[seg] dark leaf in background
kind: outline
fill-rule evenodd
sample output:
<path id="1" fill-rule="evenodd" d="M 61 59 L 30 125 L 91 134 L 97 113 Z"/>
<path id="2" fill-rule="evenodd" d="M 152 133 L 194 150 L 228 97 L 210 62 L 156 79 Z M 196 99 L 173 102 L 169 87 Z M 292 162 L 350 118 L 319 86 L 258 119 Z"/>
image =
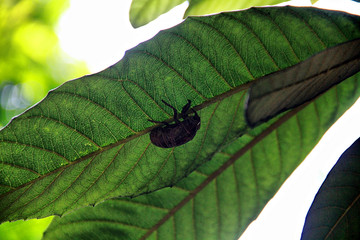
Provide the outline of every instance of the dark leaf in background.
<path id="1" fill-rule="evenodd" d="M 360 239 L 360 151 L 360 138 L 344 152 L 330 172 L 316 195 L 314 200 L 307 215 L 301 239 L 306 240 L 330 239 L 337 240 L 335 239 L 349 240 Z"/>
<path id="2" fill-rule="evenodd" d="M 246 112 L 246 119 L 249 125 L 253 127 L 271 118 L 280 113 L 292 108 L 300 105 L 314 98 L 334 85 L 346 79 L 359 71 L 360 71 L 360 38 L 352 41 L 327 49 L 300 63 L 289 68 L 263 77 L 255 81 L 250 88 Z"/>

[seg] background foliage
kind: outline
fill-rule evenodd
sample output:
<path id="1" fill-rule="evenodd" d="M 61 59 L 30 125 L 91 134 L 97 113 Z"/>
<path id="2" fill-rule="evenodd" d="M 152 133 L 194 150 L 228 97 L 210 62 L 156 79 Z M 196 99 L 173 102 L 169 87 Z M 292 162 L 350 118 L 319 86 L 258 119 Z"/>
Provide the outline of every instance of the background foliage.
<path id="1" fill-rule="evenodd" d="M 41 100 L 46 95 L 49 90 L 70 79 L 89 73 L 84 63 L 72 59 L 61 51 L 55 31 L 56 24 L 59 18 L 69 5 L 69 0 L 48 0 L 44 1 L 22 0 L 18 1 L 8 0 L 0 1 L 0 120 L 0 128 L 6 125 L 12 117 L 22 112 L 28 107 Z M 0 239 L 14 240 L 19 239 L 40 239 L 43 232 L 51 221 L 52 217 L 36 220 L 9 222 L 0 225 Z"/>
<path id="2" fill-rule="evenodd" d="M 68 57 L 60 50 L 57 37 L 55 31 L 56 24 L 61 14 L 68 6 L 68 1 L 59 0 L 43 1 L 22 0 L 18 1 L 5 0 L 0 2 L 0 82 L 0 127 L 5 125 L 13 116 L 18 114 L 31 105 L 39 101 L 45 96 L 49 89 L 55 88 L 61 83 L 72 78 L 86 74 L 87 70 L 84 64 L 73 60 Z"/>

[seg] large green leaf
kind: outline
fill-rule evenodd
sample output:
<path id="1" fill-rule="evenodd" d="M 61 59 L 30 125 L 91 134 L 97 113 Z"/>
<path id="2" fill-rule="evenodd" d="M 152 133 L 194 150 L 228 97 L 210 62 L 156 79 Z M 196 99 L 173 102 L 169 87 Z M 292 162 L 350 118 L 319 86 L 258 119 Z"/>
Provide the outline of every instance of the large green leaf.
<path id="1" fill-rule="evenodd" d="M 49 216 L 53 214 L 59 215 L 77 208 L 117 196 L 134 196 L 173 185 L 204 163 L 210 160 L 219 150 L 248 131 L 244 118 L 244 96 L 251 80 L 296 64 L 324 49 L 360 37 L 360 22 L 359 17 L 341 13 L 308 8 L 278 8 L 254 8 L 246 11 L 227 13 L 204 17 L 194 17 L 171 29 L 161 32 L 151 40 L 128 51 L 123 59 L 115 65 L 97 74 L 70 81 L 50 92 L 43 101 L 16 118 L 0 132 L 0 164 L 0 217 L 2 221 Z M 162 121 L 171 119 L 172 111 L 160 101 L 165 100 L 179 109 L 186 103 L 190 98 L 201 116 L 202 126 L 195 138 L 187 144 L 172 149 L 162 149 L 152 145 L 148 135 L 154 126 L 148 119 Z M 346 87 L 332 91 L 328 97 L 316 103 L 313 115 L 306 114 L 298 124 L 304 127 L 301 136 L 311 133 L 311 141 L 304 139 L 300 147 L 307 151 L 293 150 L 302 154 L 300 162 L 318 139 L 317 131 L 325 131 L 331 124 L 359 96 L 358 77 L 348 81 Z M 263 124 L 253 131 L 252 137 L 267 131 L 268 124 Z M 296 164 L 285 171 L 290 172 L 295 168 Z M 278 187 L 282 182 L 277 179 Z"/>
<path id="2" fill-rule="evenodd" d="M 94 207 L 86 207 L 62 217 L 57 217 L 48 228 L 44 235 L 44 239 L 62 239 L 70 237 L 77 239 L 143 239 L 147 238 L 163 240 L 180 239 L 237 239 L 275 193 L 283 182 L 319 139 L 327 128 L 328 123 L 337 118 L 345 109 L 336 102 L 336 92 L 342 92 L 346 89 L 350 90 L 354 85 L 354 81 L 360 83 L 358 78 L 343 83 L 321 97 L 303 109 L 297 109 L 290 112 L 278 120 L 263 133 L 255 137 L 253 132 L 243 136 L 218 153 L 209 161 L 171 188 L 165 188 L 153 193 L 131 199 L 127 198 L 121 198 L 109 200 Z M 333 105 L 342 108 L 335 110 L 335 108 L 318 110 L 319 106 L 331 99 L 335 100 Z M 307 121 L 316 114 L 320 117 L 314 121 Z M 333 113 L 337 112 L 329 119 L 325 120 L 331 111 Z"/>
<path id="3" fill-rule="evenodd" d="M 360 217 L 360 138 L 344 152 L 328 175 L 318 192 L 307 215 L 301 239 L 305 240 L 314 239 L 341 239 L 345 240 L 360 239 L 360 228 L 359 230 Z"/>

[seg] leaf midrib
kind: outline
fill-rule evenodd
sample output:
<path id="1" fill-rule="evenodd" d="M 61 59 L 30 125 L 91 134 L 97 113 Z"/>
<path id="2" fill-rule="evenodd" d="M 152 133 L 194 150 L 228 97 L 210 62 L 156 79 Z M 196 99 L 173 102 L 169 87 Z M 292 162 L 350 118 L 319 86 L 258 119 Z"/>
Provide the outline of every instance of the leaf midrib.
<path id="1" fill-rule="evenodd" d="M 106 151 L 114 148 L 118 146 L 150 132 L 153 129 L 163 124 L 157 124 L 147 128 L 139 132 L 124 139 L 104 147 L 99 147 L 99 149 L 80 158 L 54 170 L 45 174 L 38 178 L 34 179 L 19 186 L 14 188 L 0 196 L 0 200 L 1 199 L 14 192 L 29 185 L 41 180 L 46 177 L 56 173 L 90 158 L 98 155 Z M 239 92 L 248 89 L 253 83 L 254 81 L 249 82 L 236 87 L 228 91 L 214 97 L 198 105 L 193 108 L 196 112 L 214 103 L 218 102 Z M 171 122 L 175 119 L 170 118 L 164 122 Z M 47 150 L 42 148 L 41 148 L 43 150 Z"/>
<path id="2" fill-rule="evenodd" d="M 310 101 L 290 111 L 284 115 L 266 129 L 252 140 L 246 145 L 230 157 L 228 161 L 227 161 L 222 165 L 214 172 L 207 177 L 200 185 L 189 193 L 179 204 L 174 207 L 160 220 L 153 227 L 147 231 L 148 232 L 139 239 L 144 240 L 147 238 L 163 224 L 178 211 L 197 195 L 203 189 L 212 181 L 217 177 L 229 167 L 234 164 L 234 162 L 247 152 L 247 151 L 251 149 L 259 142 L 279 127 L 289 119 L 295 115 L 304 108 L 310 104 Z"/>
<path id="3" fill-rule="evenodd" d="M 345 210 L 337 220 L 335 224 L 332 226 L 330 230 L 327 234 L 324 239 L 328 239 L 332 236 L 331 235 L 333 232 L 338 226 L 341 222 L 346 216 L 347 214 L 355 204 L 359 201 L 360 201 L 360 194 L 357 195 L 357 196 Z"/>

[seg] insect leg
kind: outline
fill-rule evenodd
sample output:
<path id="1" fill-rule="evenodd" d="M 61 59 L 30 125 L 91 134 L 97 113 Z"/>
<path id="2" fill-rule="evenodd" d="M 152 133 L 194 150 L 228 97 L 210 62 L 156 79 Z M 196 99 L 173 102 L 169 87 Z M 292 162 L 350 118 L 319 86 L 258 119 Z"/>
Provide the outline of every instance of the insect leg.
<path id="1" fill-rule="evenodd" d="M 192 111 L 195 115 L 195 116 L 200 118 L 200 117 L 197 112 L 193 109 L 191 109 Z"/>
<path id="2" fill-rule="evenodd" d="M 171 105 L 163 100 L 162 101 L 163 103 L 173 109 L 174 113 L 174 119 L 176 123 L 179 123 L 179 120 L 177 114 L 178 116 L 178 113 L 176 109 Z"/>
<path id="3" fill-rule="evenodd" d="M 191 104 L 191 100 L 188 99 L 188 103 L 182 108 L 181 115 L 182 118 L 186 117 L 186 114 L 190 108 Z"/>

